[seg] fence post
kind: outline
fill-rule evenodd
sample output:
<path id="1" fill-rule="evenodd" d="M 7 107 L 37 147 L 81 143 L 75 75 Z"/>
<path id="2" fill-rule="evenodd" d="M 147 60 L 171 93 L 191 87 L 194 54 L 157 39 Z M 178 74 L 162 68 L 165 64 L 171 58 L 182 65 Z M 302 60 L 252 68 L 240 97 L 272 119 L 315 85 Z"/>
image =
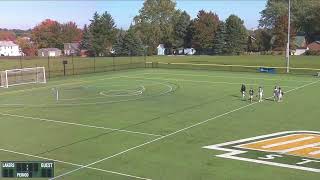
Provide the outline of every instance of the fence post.
<path id="1" fill-rule="evenodd" d="M 95 69 L 96 67 L 95 68 L 96 63 L 96 59 L 94 55 L 94 64 L 93 69 L 94 67 L 94 71 L 95 73 Z"/>
<path id="2" fill-rule="evenodd" d="M 113 71 L 115 71 L 115 55 L 113 55 Z"/>
<path id="3" fill-rule="evenodd" d="M 23 68 L 22 63 L 22 56 L 20 54 L 20 68 L 22 69 Z"/>
<path id="4" fill-rule="evenodd" d="M 48 61 L 48 77 L 50 80 L 50 60 L 49 62 L 50 57 L 49 56 L 47 57 Z"/>
<path id="5" fill-rule="evenodd" d="M 75 75 L 74 70 L 74 58 L 72 53 L 72 63 L 73 75 Z"/>

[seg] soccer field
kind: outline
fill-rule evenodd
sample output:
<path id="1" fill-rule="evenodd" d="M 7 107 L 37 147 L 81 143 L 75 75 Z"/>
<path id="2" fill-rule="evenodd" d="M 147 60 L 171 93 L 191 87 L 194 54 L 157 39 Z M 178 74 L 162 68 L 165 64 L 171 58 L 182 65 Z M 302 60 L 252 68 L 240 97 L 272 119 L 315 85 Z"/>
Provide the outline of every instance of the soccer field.
<path id="1" fill-rule="evenodd" d="M 0 157 L 1 161 L 14 160 L 55 160 L 55 179 L 80 180 L 121 180 L 128 179 L 180 180 L 320 180 L 320 163 L 317 154 L 311 156 L 308 150 L 294 154 L 293 150 L 289 152 L 262 151 L 249 145 L 241 145 L 239 140 L 246 139 L 252 143 L 253 137 L 263 136 L 258 140 L 266 140 L 268 134 L 278 133 L 290 131 L 288 138 L 296 131 L 301 137 L 263 146 L 274 147 L 297 142 L 302 138 L 314 138 L 320 130 L 319 78 L 311 76 L 304 76 L 216 71 L 161 69 L 154 68 L 92 74 L 50 79 L 47 84 L 23 85 L 0 89 Z M 247 92 L 251 86 L 256 92 L 260 85 L 264 88 L 265 100 L 259 104 L 256 97 L 253 103 L 241 100 L 240 87 L 242 83 L 247 84 Z M 223 156 L 227 151 L 210 148 L 213 145 L 236 141 L 237 148 L 231 143 L 226 145 L 238 151 L 251 148 L 250 152 L 230 157 Z M 274 102 L 272 96 L 275 85 L 281 86 L 285 93 L 283 102 Z M 318 148 L 320 140 L 316 140 L 312 147 Z M 300 163 L 304 159 L 313 160 L 309 163 Z M 56 89 L 59 93 L 59 100 L 56 99 Z M 267 158 L 269 154 L 273 154 L 274 159 Z"/>

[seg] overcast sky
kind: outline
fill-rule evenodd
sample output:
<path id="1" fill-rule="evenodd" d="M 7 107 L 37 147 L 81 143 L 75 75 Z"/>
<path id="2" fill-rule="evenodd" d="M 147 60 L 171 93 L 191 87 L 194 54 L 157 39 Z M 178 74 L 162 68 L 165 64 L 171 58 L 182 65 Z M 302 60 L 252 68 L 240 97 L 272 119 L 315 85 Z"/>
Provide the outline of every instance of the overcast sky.
<path id="1" fill-rule="evenodd" d="M 78 1 L 43 1 L 38 0 L 30 1 L 8 1 L 1 1 L 0 6 L 0 10 L 1 14 L 0 19 L 0 28 L 6 28 L 10 29 L 14 28 L 19 29 L 28 29 L 32 28 L 43 20 L 48 18 L 56 20 L 62 23 L 69 21 L 73 21 L 77 23 L 79 27 L 83 27 L 84 24 L 88 24 L 94 13 L 96 11 L 100 13 L 107 11 L 112 15 L 115 20 L 117 27 L 127 29 L 130 25 L 134 16 L 138 14 L 139 9 L 142 7 L 143 1 L 141 0 L 111 0 L 89 1 L 82 0 Z M 260 16 L 260 11 L 264 9 L 267 0 L 200 0 L 202 1 L 194 0 L 177 0 L 177 8 L 187 11 L 191 16 L 192 18 L 196 17 L 198 11 L 202 9 L 209 11 L 210 10 L 217 13 L 222 20 L 226 19 L 231 14 L 235 14 L 244 20 L 247 28 L 250 29 L 257 27 Z"/>

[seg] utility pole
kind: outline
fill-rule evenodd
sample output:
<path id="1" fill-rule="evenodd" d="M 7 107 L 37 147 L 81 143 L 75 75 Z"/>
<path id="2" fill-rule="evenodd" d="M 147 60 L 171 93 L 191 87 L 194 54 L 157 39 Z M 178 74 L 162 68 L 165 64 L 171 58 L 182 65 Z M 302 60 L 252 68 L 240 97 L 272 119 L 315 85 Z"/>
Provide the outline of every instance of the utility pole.
<path id="1" fill-rule="evenodd" d="M 290 71 L 290 28 L 291 12 L 291 0 L 288 0 L 288 38 L 287 42 L 286 55 L 286 59 L 287 59 L 286 63 L 287 67 L 286 72 L 289 73 Z"/>

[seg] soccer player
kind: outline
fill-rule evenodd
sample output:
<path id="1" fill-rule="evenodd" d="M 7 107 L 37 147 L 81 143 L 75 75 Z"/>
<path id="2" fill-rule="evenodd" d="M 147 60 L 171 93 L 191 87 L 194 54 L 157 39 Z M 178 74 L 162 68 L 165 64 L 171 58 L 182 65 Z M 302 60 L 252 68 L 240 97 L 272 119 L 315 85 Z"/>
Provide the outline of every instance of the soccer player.
<path id="1" fill-rule="evenodd" d="M 246 86 L 243 84 L 242 83 L 241 90 L 240 91 L 242 95 L 242 96 L 243 101 L 245 98 L 246 90 Z"/>
<path id="2" fill-rule="evenodd" d="M 260 86 L 258 90 L 259 103 L 260 102 L 264 101 L 263 100 L 263 90 L 261 86 Z"/>
<path id="3" fill-rule="evenodd" d="M 254 90 L 251 88 L 250 87 L 249 94 L 249 99 L 252 104 L 254 94 Z"/>
<path id="4" fill-rule="evenodd" d="M 277 101 L 278 99 L 278 88 L 276 85 L 273 92 L 274 101 Z"/>
<path id="5" fill-rule="evenodd" d="M 278 89 L 278 102 L 281 102 L 283 97 L 283 93 L 284 94 L 280 86 Z"/>

